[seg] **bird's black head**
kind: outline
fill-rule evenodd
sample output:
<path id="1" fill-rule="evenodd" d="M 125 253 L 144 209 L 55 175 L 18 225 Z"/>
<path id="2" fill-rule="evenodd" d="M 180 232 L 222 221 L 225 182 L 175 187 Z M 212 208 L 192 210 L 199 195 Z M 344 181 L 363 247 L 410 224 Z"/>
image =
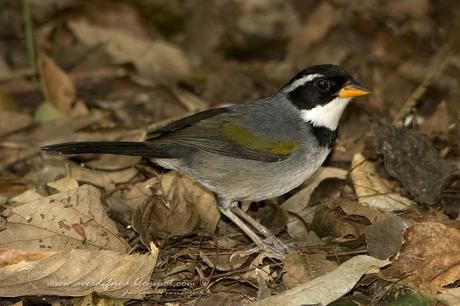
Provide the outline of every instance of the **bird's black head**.
<path id="1" fill-rule="evenodd" d="M 368 90 L 363 88 L 354 80 L 353 76 L 340 66 L 329 64 L 312 66 L 300 72 L 291 79 L 286 85 L 281 88 L 280 92 L 286 94 L 289 100 L 298 108 L 302 110 L 307 110 L 312 109 L 318 106 L 324 105 L 330 102 L 339 103 L 345 100 L 348 102 L 352 97 L 368 94 Z"/>

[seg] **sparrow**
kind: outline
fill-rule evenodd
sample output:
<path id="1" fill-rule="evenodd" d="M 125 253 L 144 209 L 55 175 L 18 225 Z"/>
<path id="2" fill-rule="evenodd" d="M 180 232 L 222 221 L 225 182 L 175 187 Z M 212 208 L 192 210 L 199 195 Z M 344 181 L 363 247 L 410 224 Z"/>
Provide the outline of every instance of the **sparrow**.
<path id="1" fill-rule="evenodd" d="M 206 110 L 176 121 L 154 131 L 149 132 L 143 142 L 109 141 L 60 143 L 42 147 L 43 150 L 64 154 L 99 153 L 138 156 L 142 156 L 167 169 L 175 170 L 189 176 L 215 194 L 220 211 L 238 226 L 262 249 L 280 254 L 286 254 L 293 249 L 248 214 L 238 207 L 238 201 L 259 201 L 280 196 L 299 186 L 321 166 L 334 146 L 340 117 L 352 98 L 369 94 L 369 90 L 361 86 L 350 73 L 340 66 L 329 64 L 311 66 L 302 70 L 273 95 L 250 103 L 223 107 Z"/>

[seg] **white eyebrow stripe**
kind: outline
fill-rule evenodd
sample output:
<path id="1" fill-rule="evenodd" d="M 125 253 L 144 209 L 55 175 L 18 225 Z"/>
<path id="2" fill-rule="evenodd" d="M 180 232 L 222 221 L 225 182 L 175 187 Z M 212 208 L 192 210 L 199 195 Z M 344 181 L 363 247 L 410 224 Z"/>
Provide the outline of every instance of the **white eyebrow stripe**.
<path id="1" fill-rule="evenodd" d="M 283 90 L 285 92 L 289 92 L 300 86 L 304 85 L 304 84 L 313 80 L 317 78 L 324 77 L 324 75 L 320 74 L 309 74 L 311 75 L 307 75 L 301 78 L 296 80 Z"/>

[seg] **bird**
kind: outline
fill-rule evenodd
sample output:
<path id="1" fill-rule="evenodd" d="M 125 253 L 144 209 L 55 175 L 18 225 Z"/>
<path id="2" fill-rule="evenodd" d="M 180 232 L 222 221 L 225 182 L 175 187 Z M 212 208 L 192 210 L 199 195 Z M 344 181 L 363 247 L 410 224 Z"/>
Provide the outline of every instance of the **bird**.
<path id="1" fill-rule="evenodd" d="M 276 92 L 270 96 L 252 102 L 204 110 L 173 122 L 153 131 L 148 132 L 144 140 L 139 142 L 119 141 L 74 142 L 54 144 L 42 147 L 42 150 L 62 154 L 71 154 L 94 153 L 139 156 L 148 158 L 161 167 L 187 175 L 214 193 L 220 212 L 236 224 L 259 248 L 267 251 L 285 255 L 294 250 L 291 246 L 284 242 L 237 205 L 241 201 L 260 201 L 280 196 L 299 186 L 315 172 L 324 162 L 335 144 L 340 117 L 348 104 L 355 97 L 367 95 L 370 91 L 361 85 L 352 75 L 339 65 L 321 64 L 306 68 L 298 73 Z"/>

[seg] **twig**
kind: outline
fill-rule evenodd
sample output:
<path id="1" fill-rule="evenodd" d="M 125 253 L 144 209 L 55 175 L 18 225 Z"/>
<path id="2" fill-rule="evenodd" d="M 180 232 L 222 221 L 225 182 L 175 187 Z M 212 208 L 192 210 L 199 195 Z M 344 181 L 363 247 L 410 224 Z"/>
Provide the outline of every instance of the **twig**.
<path id="1" fill-rule="evenodd" d="M 431 82 L 433 76 L 434 75 L 430 74 L 424 80 L 415 90 L 406 101 L 405 103 L 396 116 L 393 122 L 393 126 L 400 128 L 402 125 L 404 119 L 411 111 L 420 99 L 420 98 L 424 96 Z"/>
<path id="2" fill-rule="evenodd" d="M 22 0 L 22 15 L 25 28 L 25 35 L 27 51 L 28 58 L 29 64 L 32 70 L 32 74 L 35 79 L 37 72 L 37 66 L 35 46 L 33 31 L 33 26 L 32 19 L 30 11 L 29 0 Z"/>
<path id="3" fill-rule="evenodd" d="M 435 67 L 425 78 L 421 84 L 416 88 L 406 101 L 395 118 L 392 124 L 399 129 L 402 126 L 404 119 L 411 111 L 422 97 L 426 94 L 428 88 L 431 84 L 434 79 L 443 71 L 450 58 L 450 55 L 445 55 L 445 48 L 439 53 L 444 55 L 438 57 L 442 59 L 439 61 L 434 61 L 433 67 Z"/>

